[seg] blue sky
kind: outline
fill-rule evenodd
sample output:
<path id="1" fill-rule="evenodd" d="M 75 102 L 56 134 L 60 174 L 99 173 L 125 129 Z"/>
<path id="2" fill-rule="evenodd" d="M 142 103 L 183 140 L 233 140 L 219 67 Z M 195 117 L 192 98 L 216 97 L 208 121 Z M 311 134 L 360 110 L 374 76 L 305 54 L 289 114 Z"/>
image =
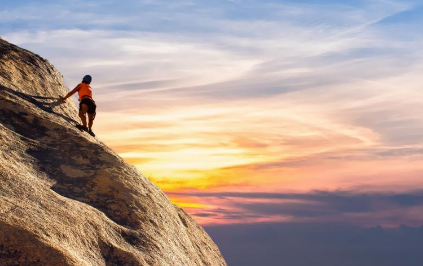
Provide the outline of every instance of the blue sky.
<path id="1" fill-rule="evenodd" d="M 67 85 L 72 89 L 86 73 L 94 77 L 95 98 L 99 108 L 95 129 L 98 136 L 129 162 L 137 166 L 207 228 L 220 246 L 230 265 L 256 265 L 269 249 L 268 265 L 309 265 L 308 259 L 324 260 L 326 265 L 340 265 L 344 255 L 349 260 L 341 265 L 371 265 L 370 260 L 385 265 L 418 265 L 423 258 L 415 253 L 421 250 L 421 244 L 409 231 L 421 233 L 423 154 L 423 100 L 422 96 L 423 72 L 423 3 L 416 1 L 383 0 L 351 1 L 320 0 L 310 1 L 204 0 L 52 1 L 0 1 L 0 36 L 6 40 L 37 53 L 52 62 L 64 76 Z M 326 260 L 315 252 L 317 246 L 331 260 Z M 285 240 L 297 237 L 298 241 L 294 246 Z M 285 250 L 289 250 L 288 260 L 281 259 Z M 401 257 L 408 257 L 408 261 L 401 263 Z M 180 202 L 189 199 L 194 202 Z"/>
<path id="2" fill-rule="evenodd" d="M 53 61 L 62 71 L 69 82 L 81 74 L 74 71 L 76 63 L 79 69 L 90 70 L 94 60 L 101 65 L 94 74 L 105 83 L 133 83 L 140 79 L 162 79 L 166 76 L 179 79 L 204 80 L 201 85 L 219 83 L 213 90 L 202 87 L 194 89 L 188 88 L 188 94 L 197 92 L 210 97 L 253 97 L 313 87 L 317 85 L 337 83 L 337 79 L 371 78 L 392 73 L 400 74 L 414 65 L 420 46 L 416 41 L 418 28 L 403 23 L 413 18 L 414 24 L 419 23 L 418 15 L 421 11 L 416 2 L 390 1 L 342 1 L 220 1 L 125 1 L 125 5 L 118 1 L 3 1 L 0 29 L 3 37 L 36 51 Z M 316 72 L 314 77 L 307 72 L 288 79 L 267 76 L 273 71 L 305 67 Z M 233 76 L 222 75 L 222 80 L 231 83 L 221 84 L 216 77 L 209 79 L 202 73 L 219 70 L 211 67 L 219 64 L 226 66 Z M 352 66 L 355 70 L 345 78 L 330 67 L 340 63 L 345 68 Z M 152 50 L 151 45 L 171 49 L 164 53 Z M 193 68 L 198 68 L 200 73 L 183 76 L 180 72 L 192 72 Z M 227 90 L 228 86 L 240 86 L 241 90 Z M 184 82 L 183 86 L 198 85 L 193 82 Z M 181 57 L 189 59 L 186 64 L 181 64 Z M 308 83 L 298 82 L 307 76 Z M 350 69 L 340 69 L 344 74 Z M 259 84 L 246 85 L 252 81 Z M 263 87 L 257 92 L 256 86 Z"/>

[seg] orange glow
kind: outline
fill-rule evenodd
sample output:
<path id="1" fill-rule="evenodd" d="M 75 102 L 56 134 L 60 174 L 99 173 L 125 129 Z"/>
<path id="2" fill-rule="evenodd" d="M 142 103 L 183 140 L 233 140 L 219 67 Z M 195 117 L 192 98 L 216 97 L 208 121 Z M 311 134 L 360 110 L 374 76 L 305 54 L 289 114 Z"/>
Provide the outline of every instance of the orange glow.
<path id="1" fill-rule="evenodd" d="M 420 145 L 388 145 L 380 133 L 356 122 L 346 114 L 338 113 L 348 105 L 340 101 L 327 101 L 324 105 L 315 103 L 308 98 L 304 98 L 301 92 L 291 94 L 264 98 L 215 103 L 207 101 L 193 106 L 194 99 L 184 99 L 190 105 L 179 101 L 169 106 L 147 106 L 140 116 L 139 111 L 103 113 L 96 125 L 100 138 L 114 149 L 129 163 L 134 165 L 162 189 L 167 193 L 191 190 L 207 192 L 213 191 L 264 192 L 330 190 L 376 190 L 401 191 L 423 185 L 420 177 L 423 173 L 423 157 L 419 153 Z M 206 224 L 230 222 L 220 217 L 211 217 L 202 211 L 209 209 L 232 208 L 227 206 L 220 206 L 221 202 L 210 202 L 193 197 L 187 198 L 172 197 L 172 202 L 184 208 L 201 223 Z M 262 217 L 250 217 L 241 222 L 267 219 Z M 268 217 L 269 220 L 276 219 L 289 220 L 291 217 Z M 110 121 L 113 121 L 114 127 L 110 129 Z M 411 154 L 400 155 L 405 150 Z M 161 97 L 159 92 L 155 97 Z M 240 220 L 234 218 L 231 222 Z"/>
<path id="2" fill-rule="evenodd" d="M 197 203 L 193 202 L 188 198 L 170 197 L 170 201 L 174 204 L 180 206 L 178 207 L 187 208 L 199 208 L 203 209 L 207 208 L 207 205 L 201 203 Z"/>

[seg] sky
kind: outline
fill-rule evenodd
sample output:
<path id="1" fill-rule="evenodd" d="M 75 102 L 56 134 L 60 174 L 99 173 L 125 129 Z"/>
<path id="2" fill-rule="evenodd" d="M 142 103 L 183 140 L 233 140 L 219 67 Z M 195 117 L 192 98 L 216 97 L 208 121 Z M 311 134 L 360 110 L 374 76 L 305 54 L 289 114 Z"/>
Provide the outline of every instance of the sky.
<path id="1" fill-rule="evenodd" d="M 421 233 L 423 222 L 423 100 L 422 95 L 423 71 L 423 3 L 418 1 L 378 0 L 303 0 L 297 1 L 259 0 L 152 0 L 58 1 L 0 0 L 0 37 L 49 59 L 64 76 L 67 86 L 72 90 L 86 73 L 93 76 L 94 97 L 98 107 L 94 130 L 99 138 L 166 192 L 172 201 L 183 208 L 204 226 L 219 246 L 229 265 L 258 265 L 265 253 L 269 251 L 267 265 L 310 265 L 309 260 L 320 261 L 325 265 L 371 265 L 375 261 L 384 265 L 415 265 L 422 260 L 421 240 L 412 238 Z M 291 239 L 297 239 L 296 246 L 291 246 Z"/>

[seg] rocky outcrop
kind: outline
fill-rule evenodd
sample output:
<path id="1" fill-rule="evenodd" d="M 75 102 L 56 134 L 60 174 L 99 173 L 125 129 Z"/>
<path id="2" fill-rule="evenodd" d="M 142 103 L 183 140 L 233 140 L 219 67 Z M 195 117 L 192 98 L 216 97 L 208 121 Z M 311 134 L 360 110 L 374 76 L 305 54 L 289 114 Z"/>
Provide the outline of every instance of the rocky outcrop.
<path id="1" fill-rule="evenodd" d="M 73 124 L 78 119 L 76 106 L 70 101 L 64 104 L 57 104 L 58 95 L 65 95 L 67 91 L 62 77 L 49 62 L 34 54 L 0 39 L 0 265 L 170 265 L 192 266 L 207 265 L 226 265 L 217 247 L 201 227 L 181 209 L 171 203 L 165 194 L 132 166 L 128 164 L 99 140 L 77 130 Z"/>

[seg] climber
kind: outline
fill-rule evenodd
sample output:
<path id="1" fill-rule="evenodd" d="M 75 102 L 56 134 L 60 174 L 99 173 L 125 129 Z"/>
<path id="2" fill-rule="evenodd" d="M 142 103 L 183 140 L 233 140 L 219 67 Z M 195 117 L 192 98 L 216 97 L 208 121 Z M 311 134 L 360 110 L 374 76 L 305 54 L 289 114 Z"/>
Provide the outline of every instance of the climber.
<path id="1" fill-rule="evenodd" d="M 92 97 L 92 90 L 90 86 L 92 79 L 91 75 L 87 75 L 83 77 L 83 81 L 79 84 L 71 91 L 64 97 L 60 96 L 62 102 L 65 102 L 67 98 L 71 97 L 74 93 L 78 92 L 80 104 L 79 105 L 79 116 L 82 121 L 82 125 L 77 124 L 76 127 L 82 131 L 87 131 L 90 135 L 95 136 L 92 130 L 93 123 L 96 113 L 96 105 Z M 88 128 L 87 126 L 86 115 L 88 112 Z"/>

